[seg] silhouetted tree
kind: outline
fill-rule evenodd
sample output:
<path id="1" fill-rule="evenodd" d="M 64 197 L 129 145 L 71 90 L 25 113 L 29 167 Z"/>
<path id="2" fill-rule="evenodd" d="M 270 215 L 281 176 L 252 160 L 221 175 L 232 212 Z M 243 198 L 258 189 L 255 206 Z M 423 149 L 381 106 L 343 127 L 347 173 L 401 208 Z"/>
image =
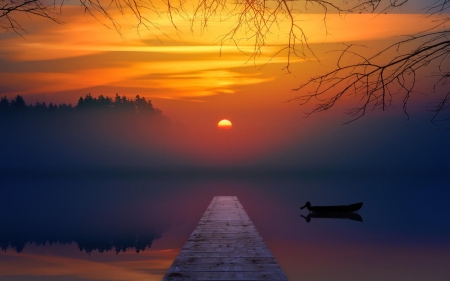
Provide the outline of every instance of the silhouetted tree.
<path id="1" fill-rule="evenodd" d="M 58 105 L 58 110 L 61 111 L 69 111 L 73 109 L 73 108 L 72 104 L 69 104 L 63 103 Z"/>
<path id="2" fill-rule="evenodd" d="M 129 112 L 135 112 L 135 105 L 133 101 L 128 99 L 124 96 L 121 97 L 117 94 L 116 93 L 114 104 L 114 108 L 117 110 L 124 112 L 128 111 Z"/>
<path id="3" fill-rule="evenodd" d="M 0 112 L 6 112 L 9 108 L 9 103 L 8 99 L 7 100 L 6 96 L 5 96 L 0 99 Z"/>
<path id="4" fill-rule="evenodd" d="M 100 95 L 97 100 L 96 100 L 99 107 L 106 108 L 110 108 L 112 105 L 112 99 L 108 97 L 104 97 L 103 95 Z"/>
<path id="5" fill-rule="evenodd" d="M 53 104 L 53 103 L 50 102 L 48 107 L 48 111 L 51 112 L 55 112 L 58 108 L 58 106 Z"/>
<path id="6" fill-rule="evenodd" d="M 45 102 L 39 103 L 41 102 L 37 102 L 33 105 L 30 104 L 29 108 L 32 110 L 32 113 L 40 115 L 46 114 L 48 112 L 48 108 Z"/>
<path id="7" fill-rule="evenodd" d="M 95 106 L 96 100 L 92 97 L 90 93 L 89 93 L 85 96 L 83 106 L 86 107 L 91 108 Z"/>
<path id="8" fill-rule="evenodd" d="M 141 98 L 139 97 L 141 96 L 137 95 L 134 102 L 135 104 L 137 113 L 143 114 L 148 113 L 153 113 L 155 112 L 152 104 L 151 101 L 146 101 L 145 97 Z"/>
<path id="9" fill-rule="evenodd" d="M 84 100 L 83 97 L 80 97 L 77 103 L 77 107 L 81 108 L 84 104 Z"/>
<path id="10" fill-rule="evenodd" d="M 46 103 L 44 102 L 40 103 L 38 102 L 37 101 L 33 107 L 34 109 L 39 110 L 46 110 L 48 109 Z"/>
<path id="11" fill-rule="evenodd" d="M 101 94 L 98 98 L 93 97 L 89 92 L 84 98 L 84 100 L 81 96 L 78 101 L 77 108 L 82 109 L 107 109 L 111 108 L 112 104 L 112 102 L 111 98 L 102 96 Z"/>
<path id="12" fill-rule="evenodd" d="M 10 103 L 10 107 L 13 111 L 17 112 L 26 110 L 27 109 L 27 105 L 26 105 L 25 101 L 22 96 L 18 95 L 17 95 L 15 99 L 13 99 Z"/>

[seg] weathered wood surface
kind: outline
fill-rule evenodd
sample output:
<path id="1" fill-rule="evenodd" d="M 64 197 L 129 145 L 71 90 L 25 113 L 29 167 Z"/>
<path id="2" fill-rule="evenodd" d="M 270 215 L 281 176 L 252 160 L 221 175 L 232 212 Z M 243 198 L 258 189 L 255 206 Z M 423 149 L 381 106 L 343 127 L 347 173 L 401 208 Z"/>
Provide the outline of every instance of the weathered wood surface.
<path id="1" fill-rule="evenodd" d="M 245 280 L 260 281 L 264 280 L 281 281 L 288 281 L 285 275 L 238 200 L 236 196 L 215 196 L 193 232 L 162 280 L 171 281 L 221 280 L 225 281 L 238 280 Z"/>

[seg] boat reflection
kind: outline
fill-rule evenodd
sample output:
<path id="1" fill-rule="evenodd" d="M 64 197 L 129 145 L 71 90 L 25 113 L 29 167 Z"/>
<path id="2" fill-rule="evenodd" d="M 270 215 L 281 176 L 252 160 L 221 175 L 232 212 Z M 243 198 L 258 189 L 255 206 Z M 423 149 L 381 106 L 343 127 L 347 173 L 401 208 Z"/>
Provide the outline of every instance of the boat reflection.
<path id="1" fill-rule="evenodd" d="M 320 218 L 343 219 L 348 219 L 363 222 L 362 217 L 358 214 L 354 212 L 358 211 L 362 207 L 363 203 L 361 202 L 353 204 L 347 205 L 323 206 L 312 206 L 310 202 L 306 202 L 304 206 L 299 209 L 307 208 L 309 212 L 308 216 L 301 215 L 307 222 L 311 222 L 311 218 Z"/>
<path id="2" fill-rule="evenodd" d="M 348 219 L 356 221 L 363 222 L 361 215 L 352 212 L 346 213 L 341 213 L 338 212 L 334 213 L 311 213 L 306 216 L 301 215 L 308 223 L 310 222 L 312 218 L 321 218 L 340 219 Z"/>

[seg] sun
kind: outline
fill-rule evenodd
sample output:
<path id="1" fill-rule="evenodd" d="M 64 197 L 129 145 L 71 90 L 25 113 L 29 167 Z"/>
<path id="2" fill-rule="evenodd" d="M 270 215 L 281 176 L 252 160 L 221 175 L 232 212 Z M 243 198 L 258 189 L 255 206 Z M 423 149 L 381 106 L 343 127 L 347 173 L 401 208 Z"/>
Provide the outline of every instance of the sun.
<path id="1" fill-rule="evenodd" d="M 229 120 L 225 119 L 224 119 L 218 122 L 218 128 L 221 129 L 227 129 L 227 130 L 232 128 L 232 124 Z"/>

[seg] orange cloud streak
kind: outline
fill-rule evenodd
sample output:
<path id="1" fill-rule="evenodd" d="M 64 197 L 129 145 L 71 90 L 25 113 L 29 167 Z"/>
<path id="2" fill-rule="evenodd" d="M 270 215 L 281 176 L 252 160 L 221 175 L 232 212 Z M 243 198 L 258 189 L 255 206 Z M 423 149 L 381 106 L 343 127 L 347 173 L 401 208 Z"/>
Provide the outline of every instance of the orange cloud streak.
<path id="1" fill-rule="evenodd" d="M 6 64 L 1 70 L 1 84 L 9 90 L 8 94 L 56 93 L 102 86 L 139 89 L 145 92 L 145 96 L 174 99 L 188 97 L 192 100 L 199 100 L 203 97 L 220 93 L 237 93 L 236 89 L 246 85 L 258 86 L 273 81 L 282 74 L 279 67 L 275 72 L 267 71 L 267 64 L 285 65 L 287 61 L 286 52 L 271 58 L 286 42 L 283 31 L 288 29 L 287 22 L 283 22 L 278 29 L 273 30 L 273 37 L 267 38 L 271 46 L 264 49 L 260 57 L 254 60 L 248 61 L 254 49 L 251 45 L 220 47 L 212 43 L 233 19 L 223 23 L 214 20 L 210 22 L 211 27 L 200 36 L 190 33 L 188 22 L 181 21 L 179 27 L 183 32 L 176 32 L 165 19 L 161 19 L 160 25 L 170 38 L 179 38 L 179 40 L 166 40 L 162 45 L 156 38 L 161 32 L 154 34 L 147 32 L 138 33 L 135 28 L 122 29 L 123 38 L 113 29 L 107 29 L 95 19 L 87 15 L 78 7 L 65 7 L 63 17 L 66 22 L 63 26 L 41 19 L 34 19 L 30 33 L 23 38 L 17 36 L 5 35 L 0 36 L 0 57 Z M 322 15 L 296 14 L 310 43 L 323 43 L 374 40 L 391 37 L 401 34 L 410 34 L 432 27 L 441 16 L 425 18 L 418 15 L 348 15 L 343 19 L 338 15 L 328 14 L 325 28 Z M 44 62 L 51 70 L 44 70 L 43 67 L 26 68 L 34 62 Z M 254 66 L 253 71 L 237 73 L 241 66 Z M 81 70 L 70 58 L 80 58 L 84 63 Z M 291 60 L 291 64 L 302 64 L 304 60 L 297 58 Z M 20 71 L 14 69 L 19 64 L 23 66 Z M 258 68 L 266 64 L 265 70 Z M 27 21 L 25 17 L 19 21 Z"/>

